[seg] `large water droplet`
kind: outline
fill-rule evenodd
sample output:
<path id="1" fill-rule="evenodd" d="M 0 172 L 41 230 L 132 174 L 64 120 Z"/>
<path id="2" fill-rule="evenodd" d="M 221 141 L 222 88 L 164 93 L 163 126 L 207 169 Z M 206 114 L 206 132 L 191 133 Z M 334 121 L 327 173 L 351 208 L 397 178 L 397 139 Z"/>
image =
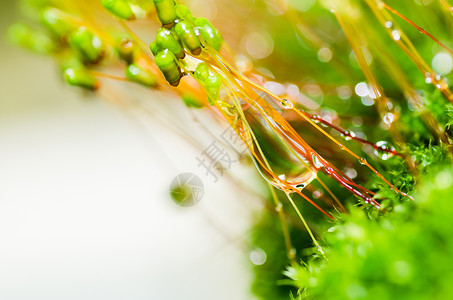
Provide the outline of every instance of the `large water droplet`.
<path id="1" fill-rule="evenodd" d="M 394 156 L 394 153 L 392 153 L 384 151 L 382 150 L 389 149 L 393 151 L 394 151 L 394 148 L 386 141 L 380 141 L 375 144 L 380 148 L 374 150 L 374 154 L 379 157 L 383 160 L 386 160 Z"/>
<path id="2" fill-rule="evenodd" d="M 283 101 L 281 103 L 284 109 L 292 109 L 294 108 L 294 104 L 290 101 L 287 99 L 283 99 Z"/>

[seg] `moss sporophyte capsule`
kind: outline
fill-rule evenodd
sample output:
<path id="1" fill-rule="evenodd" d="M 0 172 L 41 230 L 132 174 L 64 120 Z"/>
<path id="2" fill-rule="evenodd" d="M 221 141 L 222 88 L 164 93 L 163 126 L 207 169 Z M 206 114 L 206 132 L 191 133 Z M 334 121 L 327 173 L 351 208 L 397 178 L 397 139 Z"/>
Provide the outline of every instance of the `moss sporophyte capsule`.
<path id="1" fill-rule="evenodd" d="M 216 73 L 212 72 L 206 63 L 200 63 L 197 67 L 194 73 L 194 77 L 198 80 L 205 90 L 207 94 L 210 103 L 212 106 L 214 102 L 218 97 L 220 91 L 221 81 L 220 77 Z"/>
<path id="2" fill-rule="evenodd" d="M 177 37 L 181 40 L 185 48 L 189 50 L 193 55 L 198 55 L 200 54 L 202 50 L 201 48 L 201 44 L 199 39 L 195 33 L 193 26 L 188 22 L 186 21 L 181 21 L 176 24 L 174 28 L 174 32 L 175 32 Z"/>
<path id="3" fill-rule="evenodd" d="M 115 48 L 120 58 L 129 64 L 133 63 L 135 52 L 136 54 L 137 49 L 136 45 L 133 40 L 132 40 L 128 38 L 124 38 L 119 41 L 119 42 L 117 47 Z"/>
<path id="4" fill-rule="evenodd" d="M 180 4 L 178 5 L 176 5 L 176 11 L 177 19 L 180 20 L 186 20 L 192 22 L 194 22 L 194 18 L 191 12 L 188 8 L 187 6 Z"/>
<path id="5" fill-rule="evenodd" d="M 176 9 L 174 0 L 153 0 L 156 10 L 159 19 L 164 27 L 168 29 L 172 28 L 174 26 L 176 18 L 177 18 L 176 13 Z"/>
<path id="6" fill-rule="evenodd" d="M 8 31 L 8 35 L 11 41 L 28 49 L 41 54 L 50 54 L 57 50 L 58 46 L 51 37 L 44 33 L 33 29 L 25 24 L 17 23 L 10 27 Z"/>
<path id="7" fill-rule="evenodd" d="M 49 8 L 42 11 L 41 17 L 41 21 L 47 28 L 47 29 L 60 38 L 66 37 L 72 32 L 76 29 L 76 26 L 69 21 L 63 12 L 55 8 Z"/>
<path id="8" fill-rule="evenodd" d="M 136 17 L 131 7 L 131 5 L 130 1 L 124 0 L 101 0 L 101 4 L 114 15 L 120 18 L 128 20 L 132 20 L 136 18 Z"/>
<path id="9" fill-rule="evenodd" d="M 64 74 L 64 80 L 69 84 L 73 86 L 76 86 L 91 90 L 97 90 L 100 86 L 100 84 L 98 80 L 93 76 L 86 71 L 82 69 L 77 69 L 69 68 L 64 71 L 63 76 Z"/>
<path id="10" fill-rule="evenodd" d="M 85 62 L 92 64 L 98 63 L 102 59 L 104 55 L 104 48 L 101 40 L 95 35 L 85 27 L 80 27 L 76 32 L 72 33 L 69 40 L 71 47 L 78 56 Z"/>
<path id="11" fill-rule="evenodd" d="M 155 56 L 155 60 L 156 64 L 162 72 L 167 80 L 172 86 L 176 86 L 179 84 L 181 77 L 181 71 L 178 64 L 175 56 L 172 52 L 167 49 L 161 51 Z"/>
<path id="12" fill-rule="evenodd" d="M 218 51 L 219 51 L 223 42 L 223 40 L 220 34 L 216 28 L 205 18 L 197 18 L 194 20 L 194 24 L 198 30 L 200 34 L 206 43 L 211 46 Z"/>
<path id="13" fill-rule="evenodd" d="M 157 83 L 157 79 L 155 75 L 150 71 L 136 64 L 131 64 L 127 67 L 126 72 L 126 76 L 129 80 L 143 85 L 149 87 L 154 87 Z"/>
<path id="14" fill-rule="evenodd" d="M 162 28 L 158 31 L 155 42 L 157 47 L 158 47 L 158 52 L 165 49 L 169 49 L 177 58 L 182 59 L 185 57 L 184 49 L 182 47 L 178 39 L 170 30 L 163 28 Z"/>

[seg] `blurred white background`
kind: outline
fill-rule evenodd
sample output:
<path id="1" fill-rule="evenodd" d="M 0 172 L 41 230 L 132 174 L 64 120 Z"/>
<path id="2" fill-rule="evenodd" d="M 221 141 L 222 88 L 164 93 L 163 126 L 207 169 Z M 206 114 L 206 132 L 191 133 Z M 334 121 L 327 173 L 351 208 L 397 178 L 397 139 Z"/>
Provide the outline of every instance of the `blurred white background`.
<path id="1" fill-rule="evenodd" d="M 196 166 L 196 157 L 200 152 L 183 144 L 174 136 L 156 126 L 151 136 L 138 122 L 116 107 L 91 98 L 85 99 L 77 90 L 63 85 L 56 66 L 51 59 L 35 55 L 9 45 L 4 39 L 5 27 L 18 17 L 13 12 L 15 1 L 0 1 L 2 41 L 0 47 L 0 300 L 25 299 L 196 299 L 237 299 L 252 299 L 249 289 L 251 276 L 247 250 L 243 240 L 250 225 L 250 209 L 244 204 L 248 199 L 223 178 L 215 185 Z M 205 196 L 197 207 L 181 209 L 170 201 L 168 190 L 171 181 L 178 173 L 187 172 L 199 172 L 206 185 Z"/>

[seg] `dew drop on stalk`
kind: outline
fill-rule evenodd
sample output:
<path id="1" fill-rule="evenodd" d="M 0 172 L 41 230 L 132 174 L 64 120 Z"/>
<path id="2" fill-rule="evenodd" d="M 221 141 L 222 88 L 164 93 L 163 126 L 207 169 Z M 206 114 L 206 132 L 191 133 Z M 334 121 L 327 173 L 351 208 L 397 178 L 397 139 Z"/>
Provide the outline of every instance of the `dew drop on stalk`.
<path id="1" fill-rule="evenodd" d="M 355 137 L 355 133 L 351 131 L 345 131 L 343 135 L 345 140 L 349 141 L 350 140 L 354 138 Z"/>
<path id="2" fill-rule="evenodd" d="M 387 141 L 380 141 L 376 143 L 376 145 L 378 148 L 374 150 L 374 154 L 379 157 L 383 160 L 386 160 L 394 156 L 394 153 L 392 153 L 384 151 L 382 150 L 388 149 L 392 151 L 394 151 L 394 149 L 392 146 L 391 147 Z"/>
<path id="3" fill-rule="evenodd" d="M 389 29 L 393 27 L 393 25 L 392 21 L 386 21 L 385 23 L 385 27 Z"/>
<path id="4" fill-rule="evenodd" d="M 322 118 L 320 115 L 313 115 L 313 117 L 312 118 L 315 123 L 319 123 Z"/>
<path id="5" fill-rule="evenodd" d="M 281 103 L 283 107 L 283 108 L 288 109 L 293 109 L 294 107 L 293 103 L 287 99 L 283 99 L 282 103 Z"/>
<path id="6" fill-rule="evenodd" d="M 346 147 L 342 144 L 340 144 L 338 145 L 341 150 L 344 150 L 345 148 Z"/>
<path id="7" fill-rule="evenodd" d="M 383 122 L 387 124 L 391 124 L 393 123 L 395 119 L 394 114 L 390 113 L 386 113 L 383 118 Z"/>
<path id="8" fill-rule="evenodd" d="M 275 211 L 278 212 L 282 211 L 283 206 L 282 203 L 278 203 L 275 208 Z"/>
<path id="9" fill-rule="evenodd" d="M 435 77 L 431 74 L 432 73 L 427 72 L 425 74 L 425 83 L 430 84 L 432 83 Z"/>
<path id="10" fill-rule="evenodd" d="M 399 30 L 395 30 L 397 29 L 393 30 L 391 34 L 392 34 L 392 38 L 396 41 L 399 41 L 401 37 Z"/>
<path id="11" fill-rule="evenodd" d="M 366 159 L 361 157 L 360 159 L 359 157 L 359 162 L 361 165 L 365 165 L 367 162 L 367 160 Z"/>

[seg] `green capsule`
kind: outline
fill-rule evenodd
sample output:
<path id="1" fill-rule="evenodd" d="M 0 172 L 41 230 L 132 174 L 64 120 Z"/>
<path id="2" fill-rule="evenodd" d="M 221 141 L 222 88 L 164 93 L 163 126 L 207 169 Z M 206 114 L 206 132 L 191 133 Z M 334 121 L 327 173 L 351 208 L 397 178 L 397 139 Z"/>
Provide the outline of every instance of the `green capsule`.
<path id="1" fill-rule="evenodd" d="M 54 8 L 48 8 L 42 11 L 41 18 L 41 22 L 55 35 L 61 38 L 68 36 L 71 32 L 75 30 L 76 28 L 68 19 L 65 14 L 65 13 L 58 9 Z"/>
<path id="2" fill-rule="evenodd" d="M 129 80 L 143 85 L 148 87 L 152 87 L 156 86 L 157 82 L 157 78 L 156 77 L 153 73 L 148 70 L 141 67 L 136 64 L 131 64 L 127 67 L 126 72 L 126 76 Z"/>
<path id="3" fill-rule="evenodd" d="M 134 20 L 136 17 L 132 9 L 129 1 L 125 0 L 101 0 L 101 2 L 102 6 L 116 16 L 122 19 L 129 20 Z"/>
<path id="4" fill-rule="evenodd" d="M 169 49 L 177 58 L 182 59 L 185 57 L 184 49 L 182 47 L 179 41 L 175 35 L 169 30 L 164 28 L 162 28 L 158 31 L 155 42 L 158 48 L 162 50 L 167 49 Z"/>
<path id="5" fill-rule="evenodd" d="M 47 35 L 45 33 L 37 31 L 26 25 L 21 23 L 18 23 L 11 26 L 8 30 L 8 36 L 11 41 L 16 44 L 33 51 L 42 54 L 50 54 L 56 51 L 57 47 L 56 43 Z"/>
<path id="6" fill-rule="evenodd" d="M 197 18 L 194 20 L 194 24 L 198 29 L 202 37 L 207 44 L 211 46 L 218 51 L 219 51 L 222 45 L 223 41 L 223 40 L 220 34 L 216 28 L 205 18 Z"/>
<path id="7" fill-rule="evenodd" d="M 69 68 L 64 71 L 63 76 L 64 74 L 64 80 L 70 85 L 80 87 L 91 90 L 97 90 L 100 86 L 100 84 L 98 80 L 93 76 L 86 71 L 82 69 L 77 69 Z"/>
<path id="8" fill-rule="evenodd" d="M 193 23 L 194 22 L 194 18 L 191 12 L 187 6 L 181 4 L 177 4 L 179 5 L 176 5 L 176 13 L 177 19 L 189 21 Z"/>
<path id="9" fill-rule="evenodd" d="M 212 72 L 206 63 L 200 63 L 197 67 L 194 73 L 194 77 L 198 80 L 205 90 L 208 96 L 209 103 L 212 105 L 219 95 L 221 83 L 221 79 L 216 73 Z"/>
<path id="10" fill-rule="evenodd" d="M 75 53 L 85 62 L 92 64 L 98 63 L 103 57 L 105 52 L 104 47 L 101 40 L 95 35 L 85 27 L 80 27 L 78 30 L 70 35 L 70 44 Z"/>
<path id="11" fill-rule="evenodd" d="M 167 81 L 173 86 L 177 86 L 179 83 L 182 76 L 181 71 L 177 62 L 177 60 L 173 53 L 166 49 L 166 50 L 159 52 L 155 57 L 156 66 L 157 65 L 164 75 Z"/>
<path id="12" fill-rule="evenodd" d="M 128 38 L 123 38 L 119 43 L 117 47 L 116 46 L 116 50 L 121 59 L 130 64 L 133 62 L 135 53 L 137 49 L 136 45 L 133 40 L 132 40 Z"/>
<path id="13" fill-rule="evenodd" d="M 155 41 L 150 44 L 150 49 L 154 56 L 156 56 L 159 52 L 163 50 L 164 49 L 162 49 L 157 45 L 156 41 Z"/>
<path id="14" fill-rule="evenodd" d="M 176 9 L 174 0 L 153 0 L 156 10 L 158 17 L 165 28 L 169 29 L 173 27 L 175 23 L 176 17 L 177 19 L 176 13 Z"/>
<path id="15" fill-rule="evenodd" d="M 202 50 L 200 41 L 196 34 L 192 25 L 186 21 L 182 21 L 177 23 L 174 29 L 175 32 L 177 36 L 182 42 L 187 49 L 194 55 L 198 55 L 200 54 Z"/>

